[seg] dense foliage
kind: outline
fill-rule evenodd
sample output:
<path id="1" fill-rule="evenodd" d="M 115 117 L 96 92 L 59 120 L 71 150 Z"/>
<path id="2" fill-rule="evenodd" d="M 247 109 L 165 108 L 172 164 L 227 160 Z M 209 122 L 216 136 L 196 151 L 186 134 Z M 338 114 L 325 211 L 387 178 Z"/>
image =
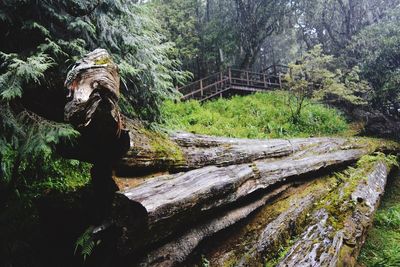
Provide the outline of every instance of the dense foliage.
<path id="1" fill-rule="evenodd" d="M 269 1 L 261 0 L 252 0 L 248 1 L 240 0 L 209 0 L 205 1 L 191 0 L 156 0 L 151 1 L 163 11 L 158 13 L 161 20 L 165 22 L 166 28 L 173 41 L 177 40 L 181 58 L 190 71 L 199 78 L 228 66 L 234 66 L 242 68 L 252 68 L 258 57 L 268 37 L 283 30 L 285 19 L 291 12 L 294 5 L 290 0 Z"/>
<path id="2" fill-rule="evenodd" d="M 37 222 L 37 212 L 33 204 L 39 196 L 55 191 L 72 191 L 88 183 L 89 165 L 77 162 L 60 159 L 54 152 L 55 146 L 60 142 L 72 142 L 78 133 L 69 126 L 62 123 L 63 119 L 63 110 L 66 99 L 66 90 L 63 85 L 67 70 L 87 52 L 99 47 L 107 49 L 118 64 L 122 78 L 121 91 L 123 96 L 120 106 L 125 114 L 154 122 L 159 120 L 159 107 L 163 100 L 175 96 L 175 86 L 183 83 L 189 74 L 180 70 L 175 48 L 173 43 L 168 41 L 162 33 L 161 25 L 153 15 L 153 11 L 150 7 L 136 3 L 138 1 L 116 0 L 87 1 L 83 0 L 24 0 L 18 1 L 6 0 L 0 2 L 0 30 L 3 35 L 0 44 L 0 205 L 0 259 L 9 266 L 33 266 L 32 255 L 36 249 L 31 242 L 35 234 L 29 234 Z"/>
<path id="3" fill-rule="evenodd" d="M 42 90 L 55 90 L 62 91 L 64 77 L 69 67 L 86 52 L 101 47 L 110 51 L 119 65 L 121 75 L 123 80 L 121 88 L 126 100 L 121 104 L 128 113 L 135 113 L 144 119 L 152 120 L 157 119 L 158 104 L 165 98 L 174 94 L 173 88 L 185 80 L 186 74 L 178 70 L 179 63 L 176 59 L 173 44 L 162 35 L 160 23 L 152 15 L 152 10 L 146 6 L 135 4 L 131 1 L 120 0 L 116 1 L 80 1 L 76 0 L 38 1 L 23 0 L 25 1 L 3 1 L 1 9 L 1 20 L 0 29 L 5 33 L 8 41 L 0 43 L 0 51 L 4 52 L 3 57 L 6 64 L 3 69 L 9 65 L 13 64 L 13 57 L 25 61 L 39 72 L 43 72 L 47 69 L 47 74 L 52 73 L 54 78 L 48 79 L 41 86 Z M 6 97 L 10 97 L 10 90 L 1 94 Z M 27 35 L 35 36 L 29 40 L 24 40 Z M 8 80 L 3 81 L 10 85 Z"/>
<path id="4" fill-rule="evenodd" d="M 357 62 L 361 69 L 363 77 L 368 80 L 374 89 L 373 102 L 374 106 L 380 106 L 385 108 L 385 110 L 393 114 L 398 114 L 400 97 L 400 49 L 399 45 L 400 41 L 400 27 L 398 23 L 400 19 L 400 6 L 388 14 L 383 20 L 362 30 L 358 35 L 353 38 L 352 42 L 348 47 L 349 54 L 352 55 L 351 59 Z"/>
<path id="5" fill-rule="evenodd" d="M 202 105 L 195 101 L 183 102 L 176 103 L 170 102 L 166 103 L 163 111 L 167 119 L 166 124 L 167 127 L 174 130 L 183 130 L 201 134 L 247 138 L 271 138 L 294 137 L 299 136 L 303 137 L 339 134 L 344 133 L 348 128 L 346 121 L 336 110 L 305 100 L 305 105 L 300 117 L 296 122 L 292 120 L 290 108 L 288 104 L 288 94 L 284 92 L 273 92 L 269 93 L 259 93 L 252 95 L 243 97 L 237 96 L 229 100 L 221 99 L 205 103 Z"/>
<path id="6" fill-rule="evenodd" d="M 40 172 L 41 163 L 53 157 L 51 151 L 60 140 L 71 140 L 78 134 L 67 125 L 51 122 L 47 119 L 62 121 L 63 108 L 66 100 L 63 82 L 69 67 L 86 52 L 99 47 L 108 49 L 118 63 L 122 78 L 121 89 L 124 96 L 120 106 L 126 114 L 154 121 L 159 120 L 159 107 L 164 99 L 174 96 L 174 87 L 185 80 L 187 73 L 180 71 L 173 44 L 162 35 L 160 23 L 152 16 L 149 7 L 122 0 L 116 1 L 80 1 L 76 0 L 40 1 L 22 0 L 24 1 L 2 1 L 0 11 L 0 30 L 5 33 L 6 42 L 0 42 L 0 54 L 2 61 L 0 68 L 0 99 L 1 107 L 0 122 L 1 188 L 2 192 L 11 191 L 18 188 L 18 180 L 29 179 L 33 180 Z M 21 172 L 29 172 L 26 176 Z M 1 197 L 8 196 L 4 192 Z"/>

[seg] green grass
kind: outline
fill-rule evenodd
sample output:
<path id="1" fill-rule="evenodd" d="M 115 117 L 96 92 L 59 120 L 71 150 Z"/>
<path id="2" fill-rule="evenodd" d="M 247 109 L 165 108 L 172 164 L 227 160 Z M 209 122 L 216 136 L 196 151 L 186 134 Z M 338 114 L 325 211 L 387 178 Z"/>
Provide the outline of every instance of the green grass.
<path id="1" fill-rule="evenodd" d="M 162 110 L 167 128 L 174 130 L 183 130 L 195 133 L 222 136 L 245 138 L 270 138 L 293 137 L 302 137 L 336 135 L 344 133 L 349 129 L 348 124 L 342 115 L 335 109 L 326 107 L 326 106 L 308 101 L 302 111 L 299 123 L 293 123 L 291 116 L 290 109 L 287 103 L 287 94 L 283 92 L 271 92 L 269 93 L 258 93 L 242 97 L 236 96 L 230 99 L 220 99 L 202 104 L 196 101 L 180 102 L 179 103 L 167 102 L 163 106 Z"/>
<path id="2" fill-rule="evenodd" d="M 366 242 L 359 256 L 359 263 L 368 266 L 400 266 L 400 174 L 397 174 L 390 180 L 383 198 L 381 206 L 376 214 L 373 227 L 368 234 Z"/>

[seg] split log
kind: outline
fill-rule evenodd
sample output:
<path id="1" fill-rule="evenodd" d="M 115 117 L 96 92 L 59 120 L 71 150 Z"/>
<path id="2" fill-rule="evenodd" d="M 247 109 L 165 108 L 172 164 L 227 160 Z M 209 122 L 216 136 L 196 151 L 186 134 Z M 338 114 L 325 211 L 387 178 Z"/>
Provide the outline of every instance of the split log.
<path id="1" fill-rule="evenodd" d="M 307 173 L 310 177 L 314 173 L 329 168 L 336 167 L 354 162 L 362 156 L 366 154 L 366 150 L 356 149 L 350 149 L 311 155 L 298 158 L 294 155 L 288 158 L 276 160 L 265 160 L 255 161 L 250 164 L 242 164 L 218 167 L 214 166 L 208 166 L 186 172 L 155 177 L 138 186 L 117 193 L 118 195 L 117 213 L 121 214 L 123 210 L 127 210 L 126 206 L 132 205 L 136 207 L 142 206 L 142 212 L 146 211 L 146 224 L 135 222 L 135 218 L 130 218 L 126 215 L 124 221 L 119 219 L 119 225 L 126 230 L 125 236 L 133 240 L 140 236 L 141 241 L 139 245 L 145 247 L 169 237 L 182 230 L 182 226 L 187 227 L 212 214 L 233 206 L 261 192 L 267 192 L 275 187 L 291 181 L 295 178 L 301 180 Z M 146 226 L 144 229 L 136 229 L 128 224 Z M 131 244 L 131 249 L 138 249 L 135 244 Z"/>
<path id="2" fill-rule="evenodd" d="M 203 249 L 200 253 L 207 258 L 212 266 L 319 266 L 355 266 L 358 253 L 365 239 L 368 228 L 371 224 L 386 182 L 387 176 L 391 167 L 379 161 L 370 166 L 366 165 L 358 168 L 347 170 L 343 173 L 356 172 L 357 176 L 351 176 L 339 183 L 336 177 L 324 178 L 319 178 L 297 188 L 289 190 L 275 201 L 264 206 L 252 219 L 243 226 L 231 230 L 214 242 L 206 242 L 202 247 L 214 249 Z M 193 266 L 194 262 L 184 264 L 184 266 Z"/>
<path id="3" fill-rule="evenodd" d="M 269 201 L 289 188 L 292 184 L 287 184 L 276 189 L 265 195 L 258 200 L 242 205 L 231 210 L 222 212 L 217 217 L 205 222 L 199 224 L 195 226 L 176 239 L 153 251 L 147 254 L 145 258 L 139 265 L 144 266 L 172 266 L 177 263 L 183 262 L 186 258 L 199 244 L 202 240 L 244 219 L 257 209 L 264 205 Z"/>
<path id="4" fill-rule="evenodd" d="M 314 223 L 310 223 L 308 227 L 300 237 L 298 242 L 293 245 L 286 257 L 282 260 L 278 266 L 335 266 L 339 265 L 346 266 L 355 266 L 358 254 L 365 240 L 367 230 L 371 225 L 373 220 L 373 216 L 378 206 L 381 195 L 383 194 L 389 170 L 385 163 L 379 162 L 373 167 L 373 171 L 366 175 L 366 179 L 361 178 L 356 181 L 356 188 L 352 189 L 354 185 L 349 182 L 339 194 L 339 198 L 342 198 L 346 190 L 353 190 L 349 199 L 344 199 L 339 210 L 334 211 L 330 210 L 325 207 L 317 210 L 313 215 Z M 328 208 L 335 200 L 329 200 L 325 204 Z"/>
<path id="5" fill-rule="evenodd" d="M 131 120 L 127 120 L 127 127 L 130 133 L 131 147 L 127 153 L 118 162 L 115 167 L 118 176 L 139 176 L 143 174 L 161 171 L 177 172 L 190 170 L 208 166 L 227 166 L 235 164 L 247 163 L 262 159 L 277 158 L 291 155 L 300 151 L 305 151 L 307 147 L 329 150 L 337 150 L 338 148 L 347 146 L 355 148 L 365 147 L 365 145 L 354 141 L 341 138 L 315 138 L 293 139 L 288 140 L 282 139 L 258 140 L 216 137 L 184 133 L 174 133 L 170 137 L 145 130 L 139 123 Z"/>
<path id="6" fill-rule="evenodd" d="M 99 199 L 104 199 L 111 212 L 102 212 L 102 217 L 108 219 L 107 225 L 112 225 L 120 229 L 119 248 L 123 256 L 136 255 L 136 259 L 130 263 L 145 266 L 171 266 L 187 263 L 204 241 L 216 237 L 222 230 L 231 229 L 261 211 L 267 211 L 268 219 L 263 218 L 261 223 L 255 219 L 257 233 L 233 263 L 240 266 L 256 266 L 273 257 L 264 257 L 266 252 L 278 255 L 281 246 L 288 246 L 289 252 L 280 262 L 281 266 L 293 266 L 297 264 L 326 265 L 342 261 L 352 265 L 383 190 L 389 168 L 383 163 L 378 163 L 365 181 L 360 179 L 353 183 L 340 183 L 320 177 L 324 174 L 350 165 L 379 146 L 374 142 L 340 138 L 323 138 L 255 140 L 215 137 L 185 133 L 163 134 L 150 131 L 139 122 L 125 118 L 123 124 L 117 105 L 119 94 L 119 78 L 116 66 L 106 51 L 99 49 L 85 56 L 68 75 L 66 83 L 72 94 L 71 101 L 65 106 L 65 118 L 82 134 L 76 146 L 64 151 L 64 155 L 94 163 L 92 173 Z M 331 201 L 319 206 L 333 190 L 340 197 L 335 203 L 337 209 L 344 205 L 343 216 L 332 221 Z M 286 240 L 300 235 L 303 241 L 294 241 L 292 246 Z M 218 257 L 217 265 L 226 264 L 225 257 Z M 113 178 L 119 188 L 110 183 Z"/>

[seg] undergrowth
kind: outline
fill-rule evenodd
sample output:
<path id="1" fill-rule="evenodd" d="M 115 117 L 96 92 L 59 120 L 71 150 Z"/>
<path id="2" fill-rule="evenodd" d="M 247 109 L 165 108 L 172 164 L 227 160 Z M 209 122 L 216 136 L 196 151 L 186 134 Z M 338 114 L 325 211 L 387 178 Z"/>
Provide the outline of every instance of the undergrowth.
<path id="1" fill-rule="evenodd" d="M 183 130 L 195 133 L 222 136 L 245 138 L 270 138 L 293 137 L 305 137 L 344 134 L 348 129 L 348 124 L 342 115 L 335 109 L 307 100 L 300 117 L 299 121 L 293 122 L 287 100 L 288 95 L 284 92 L 271 92 L 267 93 L 258 93 L 247 96 L 235 96 L 230 99 L 219 99 L 201 104 L 196 101 L 191 101 L 174 103 L 170 101 L 165 102 L 162 110 L 167 128 L 174 130 Z"/>
<path id="2" fill-rule="evenodd" d="M 37 206 L 37 202 L 41 197 L 54 192 L 61 192 L 65 193 L 75 191 L 83 187 L 88 184 L 90 179 L 89 164 L 80 162 L 76 160 L 67 160 L 52 156 L 41 163 L 42 165 L 40 173 L 35 173 L 35 177 L 31 177 L 26 173 L 19 178 L 23 181 L 17 193 L 3 204 L 5 208 L 0 213 L 0 262 L 6 266 L 43 266 L 41 260 L 38 256 L 43 248 L 39 245 L 43 238 L 40 227 L 40 223 Z"/>

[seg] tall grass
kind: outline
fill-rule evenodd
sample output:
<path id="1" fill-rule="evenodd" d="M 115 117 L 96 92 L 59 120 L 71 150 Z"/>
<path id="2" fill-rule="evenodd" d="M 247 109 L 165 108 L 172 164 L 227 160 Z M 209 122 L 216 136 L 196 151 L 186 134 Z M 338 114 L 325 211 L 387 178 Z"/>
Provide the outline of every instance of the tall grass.
<path id="1" fill-rule="evenodd" d="M 301 117 L 299 121 L 294 123 L 291 118 L 290 108 L 287 103 L 287 94 L 284 92 L 271 92 L 267 93 L 258 93 L 242 97 L 236 96 L 230 99 L 220 99 L 202 104 L 196 101 L 180 102 L 179 103 L 167 102 L 163 106 L 162 110 L 167 128 L 174 130 L 183 130 L 196 133 L 220 136 L 247 138 L 271 138 L 294 137 L 302 137 L 332 135 L 343 133 L 348 129 L 348 125 L 342 115 L 336 110 L 317 103 L 307 100 L 306 104 L 301 113 Z"/>

